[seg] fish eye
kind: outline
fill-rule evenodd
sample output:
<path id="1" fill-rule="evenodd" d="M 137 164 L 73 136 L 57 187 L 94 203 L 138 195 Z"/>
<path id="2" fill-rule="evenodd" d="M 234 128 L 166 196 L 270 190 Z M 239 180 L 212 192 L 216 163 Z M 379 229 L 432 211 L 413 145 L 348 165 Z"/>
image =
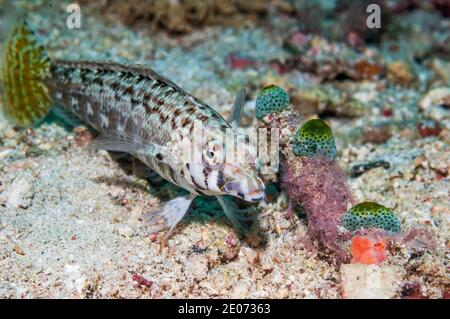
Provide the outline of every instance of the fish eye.
<path id="1" fill-rule="evenodd" d="M 208 148 L 204 150 L 203 155 L 204 161 L 205 161 L 207 165 L 214 165 L 216 161 L 216 154 L 214 149 L 212 148 Z"/>
<path id="2" fill-rule="evenodd" d="M 221 147 L 221 146 L 214 142 L 209 142 L 205 147 L 203 150 L 203 155 L 202 153 L 203 160 L 205 164 L 212 168 L 215 168 L 222 163 L 223 159 L 223 151 Z"/>

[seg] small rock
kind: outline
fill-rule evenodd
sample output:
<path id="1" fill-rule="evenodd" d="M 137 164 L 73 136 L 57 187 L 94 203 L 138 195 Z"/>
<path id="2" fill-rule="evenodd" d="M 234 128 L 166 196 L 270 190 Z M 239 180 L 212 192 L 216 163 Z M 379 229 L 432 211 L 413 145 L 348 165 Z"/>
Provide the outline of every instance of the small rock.
<path id="1" fill-rule="evenodd" d="M 387 299 L 394 298 L 400 290 L 404 271 L 403 267 L 388 265 L 374 265 L 352 264 L 345 264 L 340 267 L 342 291 L 343 298 L 354 299 Z"/>
<path id="2" fill-rule="evenodd" d="M 448 82 L 450 82 L 450 62 L 447 62 L 443 60 L 435 58 L 432 62 L 430 66 L 431 69 L 443 79 Z"/>
<path id="3" fill-rule="evenodd" d="M 247 247 L 246 246 L 244 250 L 243 248 L 243 253 L 249 263 L 250 264 L 254 266 L 259 264 L 259 255 L 257 250 Z"/>
<path id="4" fill-rule="evenodd" d="M 80 265 L 74 264 L 66 264 L 64 267 L 64 283 L 66 287 L 67 290 L 71 291 L 75 291 L 81 294 L 85 285 L 86 277 L 82 272 Z"/>
<path id="5" fill-rule="evenodd" d="M 373 63 L 371 63 L 365 60 L 360 60 L 362 61 L 359 61 L 354 64 L 354 68 L 359 77 L 363 79 L 374 79 L 378 78 L 382 75 L 384 71 L 382 67 L 380 65 Z"/>
<path id="6" fill-rule="evenodd" d="M 124 237 L 130 238 L 131 237 L 135 234 L 134 233 L 133 229 L 129 226 L 124 224 L 121 224 L 117 226 L 116 225 L 115 232 Z"/>
<path id="7" fill-rule="evenodd" d="M 208 258 L 204 256 L 200 255 L 193 255 L 189 260 L 189 265 L 190 270 L 193 274 L 194 278 L 198 281 L 200 281 L 206 278 L 207 277 L 208 267 Z"/>
<path id="8" fill-rule="evenodd" d="M 86 127 L 82 126 L 78 126 L 73 129 L 73 130 L 76 134 L 75 138 L 75 142 L 77 146 L 83 147 L 87 145 L 92 141 L 94 137 L 92 134 Z"/>
<path id="9" fill-rule="evenodd" d="M 43 154 L 44 152 L 43 148 L 42 150 L 38 145 L 32 145 L 25 147 L 25 153 L 27 157 L 37 157 Z"/>
<path id="10" fill-rule="evenodd" d="M 11 149 L 0 149 L 0 159 L 6 158 L 10 156 L 13 152 L 13 150 Z"/>
<path id="11" fill-rule="evenodd" d="M 401 61 L 395 61 L 397 62 L 390 63 L 387 67 L 387 76 L 389 80 L 395 83 L 403 85 L 406 85 L 410 83 L 414 80 L 414 77 L 409 66 L 403 62 Z"/>
<path id="12" fill-rule="evenodd" d="M 23 208 L 25 209 L 32 205 L 32 199 L 34 195 L 34 188 L 32 183 L 28 179 L 24 177 L 19 177 L 21 178 L 16 178 L 10 186 L 6 188 L 6 190 L 2 197 L 2 199 L 5 203 L 8 208 Z"/>
<path id="13" fill-rule="evenodd" d="M 426 118 L 432 119 L 438 122 L 440 126 L 450 129 L 450 87 L 441 87 L 430 90 L 419 102 L 419 106 Z"/>
<path id="14" fill-rule="evenodd" d="M 418 125 L 418 130 L 421 136 L 425 138 L 425 137 L 434 136 L 438 136 L 442 130 L 438 122 L 431 120 L 422 120 Z"/>
<path id="15" fill-rule="evenodd" d="M 17 134 L 15 130 L 11 128 L 8 128 L 4 133 L 4 137 L 7 139 L 13 139 L 16 135 Z"/>
<path id="16" fill-rule="evenodd" d="M 364 129 L 363 134 L 363 142 L 366 143 L 382 144 L 386 142 L 391 138 L 392 134 L 392 130 L 390 126 L 384 125 L 376 125 L 374 126 L 369 126 Z"/>
<path id="17" fill-rule="evenodd" d="M 242 53 L 237 52 L 233 52 L 233 53 L 228 54 L 226 58 L 225 59 L 225 64 L 229 66 L 232 69 L 238 69 L 257 68 L 260 64 L 255 60 L 248 56 Z"/>
<path id="18" fill-rule="evenodd" d="M 288 297 L 289 295 L 289 290 L 286 288 L 283 288 L 279 289 L 276 293 L 276 298 L 279 299 L 284 299 Z"/>
<path id="19" fill-rule="evenodd" d="M 24 254 L 25 256 L 25 253 L 22 248 L 22 247 L 16 244 L 14 244 L 13 248 L 14 252 L 16 252 L 18 254 L 23 256 Z"/>
<path id="20" fill-rule="evenodd" d="M 140 275 L 136 274 L 132 274 L 132 279 L 135 283 L 134 288 L 141 289 L 150 289 L 153 284 L 153 282 L 147 279 Z"/>
<path id="21" fill-rule="evenodd" d="M 325 90 L 318 88 L 312 88 L 307 90 L 293 91 L 293 98 L 294 110 L 299 113 L 303 115 L 322 113 L 328 108 L 332 101 L 329 95 Z"/>

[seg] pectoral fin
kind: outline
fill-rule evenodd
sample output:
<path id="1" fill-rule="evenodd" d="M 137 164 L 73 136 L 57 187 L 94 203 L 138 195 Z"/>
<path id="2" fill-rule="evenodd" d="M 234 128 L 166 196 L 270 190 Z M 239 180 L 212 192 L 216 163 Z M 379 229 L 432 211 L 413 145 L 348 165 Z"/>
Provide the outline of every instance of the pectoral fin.
<path id="1" fill-rule="evenodd" d="M 253 222 L 255 218 L 252 216 L 248 216 L 248 213 L 252 211 L 254 207 L 244 208 L 239 208 L 237 204 L 233 200 L 228 198 L 224 196 L 216 196 L 216 197 L 220 204 L 226 216 L 230 219 L 233 224 L 239 231 L 243 233 L 248 230 L 249 227 Z"/>
<path id="2" fill-rule="evenodd" d="M 102 132 L 97 138 L 93 140 L 89 147 L 93 149 L 99 149 L 118 152 L 123 152 L 135 155 L 142 155 L 151 156 L 169 165 L 170 161 L 169 152 L 167 147 L 159 145 L 146 141 L 140 139 L 133 136 L 130 136 L 124 132 L 114 133 Z"/>
<path id="3" fill-rule="evenodd" d="M 192 202 L 196 195 L 192 194 L 187 196 L 180 196 L 173 199 L 163 204 L 162 210 L 153 211 L 142 216 L 142 218 L 146 225 L 150 227 L 150 232 L 153 233 L 159 232 L 163 230 L 168 229 L 167 238 L 171 235 L 176 226 L 186 214 Z"/>

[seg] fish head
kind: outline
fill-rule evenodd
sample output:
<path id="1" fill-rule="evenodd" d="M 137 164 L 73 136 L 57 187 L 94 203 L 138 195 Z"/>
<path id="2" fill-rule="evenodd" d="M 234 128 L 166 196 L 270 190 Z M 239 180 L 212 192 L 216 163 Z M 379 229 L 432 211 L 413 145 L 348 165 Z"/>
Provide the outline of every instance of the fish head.
<path id="1" fill-rule="evenodd" d="M 224 177 L 226 181 L 223 185 L 222 189 L 225 194 L 231 195 L 245 200 L 251 202 L 259 202 L 265 199 L 265 189 L 264 182 L 258 176 L 257 172 L 251 167 L 245 167 L 234 165 L 224 164 Z"/>
<path id="2" fill-rule="evenodd" d="M 234 147 L 228 147 L 222 138 L 218 138 L 214 136 L 208 139 L 203 143 L 201 151 L 202 155 L 202 162 L 205 174 L 205 183 L 209 191 L 215 195 L 231 195 L 250 202 L 260 202 L 265 198 L 264 183 L 258 175 L 255 163 L 255 157 L 251 155 L 256 153 L 250 144 L 238 140 Z"/>

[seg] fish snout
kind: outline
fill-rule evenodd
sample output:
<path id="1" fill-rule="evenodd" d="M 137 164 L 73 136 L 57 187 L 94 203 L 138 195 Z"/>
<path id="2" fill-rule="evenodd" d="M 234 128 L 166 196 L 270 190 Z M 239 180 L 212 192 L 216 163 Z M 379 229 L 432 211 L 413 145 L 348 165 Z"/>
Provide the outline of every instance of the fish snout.
<path id="1" fill-rule="evenodd" d="M 265 190 L 264 183 L 259 179 L 250 184 L 247 180 L 227 182 L 224 187 L 224 191 L 228 194 L 238 197 L 250 202 L 259 202 L 265 199 Z"/>

